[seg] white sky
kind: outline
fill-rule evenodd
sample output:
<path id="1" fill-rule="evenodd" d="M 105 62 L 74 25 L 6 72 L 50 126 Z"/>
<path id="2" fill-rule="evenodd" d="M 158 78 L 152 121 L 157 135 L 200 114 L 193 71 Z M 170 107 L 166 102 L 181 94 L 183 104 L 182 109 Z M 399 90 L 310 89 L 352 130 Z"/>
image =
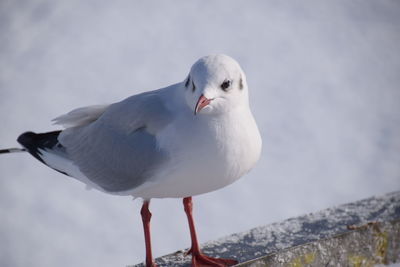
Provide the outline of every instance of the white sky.
<path id="1" fill-rule="evenodd" d="M 237 59 L 245 71 L 250 88 L 251 104 L 262 134 L 264 144 L 262 157 L 256 168 L 243 179 L 225 189 L 193 198 L 199 238 L 202 242 L 261 225 L 377 194 L 400 190 L 400 2 L 364 0 L 312 1 L 153 1 L 28 1 L 0 1 L 0 114 L 3 127 L 0 131 L 0 147 L 17 146 L 16 137 L 27 129 L 38 132 L 58 129 L 49 123 L 52 118 L 80 106 L 117 101 L 133 94 L 166 86 L 184 79 L 192 63 L 200 57 L 212 53 L 225 53 Z M 139 209 L 142 202 L 125 197 L 110 196 L 96 191 L 86 191 L 83 185 L 48 168 L 25 153 L 0 157 L 0 266 L 123 266 L 144 260 L 144 245 Z M 154 255 L 159 256 L 190 246 L 190 239 L 180 199 L 154 200 L 151 206 Z"/>

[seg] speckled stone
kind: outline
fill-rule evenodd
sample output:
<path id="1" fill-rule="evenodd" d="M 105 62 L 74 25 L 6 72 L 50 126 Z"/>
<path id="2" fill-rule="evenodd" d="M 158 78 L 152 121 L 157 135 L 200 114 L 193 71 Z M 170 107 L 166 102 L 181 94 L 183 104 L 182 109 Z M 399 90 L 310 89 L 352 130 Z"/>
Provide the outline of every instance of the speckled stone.
<path id="1" fill-rule="evenodd" d="M 336 266 L 341 267 L 371 267 L 380 264 L 386 264 L 398 261 L 400 254 L 400 220 L 396 220 L 389 222 L 381 222 L 369 223 L 362 226 L 355 227 L 352 231 L 345 232 L 328 238 L 318 240 L 297 246 L 288 248 L 269 255 L 245 262 L 236 266 L 241 267 L 253 267 L 270 266 L 277 267 L 282 266 L 299 267 L 303 266 L 312 267 L 332 267 Z"/>
<path id="2" fill-rule="evenodd" d="M 240 262 L 239 266 L 330 266 L 373 266 L 378 263 L 385 263 L 400 261 L 400 191 L 377 197 L 372 197 L 367 199 L 330 208 L 314 213 L 263 226 L 257 227 L 245 232 L 234 234 L 202 245 L 203 252 L 210 256 L 236 259 Z M 190 256 L 185 256 L 185 249 L 156 259 L 157 266 L 190 266 Z M 139 264 L 135 267 L 144 266 L 143 264 Z"/>

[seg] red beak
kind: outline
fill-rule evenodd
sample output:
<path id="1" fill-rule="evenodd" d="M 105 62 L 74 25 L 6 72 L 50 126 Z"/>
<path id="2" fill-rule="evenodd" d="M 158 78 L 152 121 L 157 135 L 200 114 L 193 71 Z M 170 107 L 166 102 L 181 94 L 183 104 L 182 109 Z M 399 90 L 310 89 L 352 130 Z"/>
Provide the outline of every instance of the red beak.
<path id="1" fill-rule="evenodd" d="M 206 98 L 206 97 L 203 96 L 205 95 L 201 95 L 198 100 L 197 104 L 196 104 L 194 113 L 195 115 L 206 106 L 211 102 L 211 100 Z"/>

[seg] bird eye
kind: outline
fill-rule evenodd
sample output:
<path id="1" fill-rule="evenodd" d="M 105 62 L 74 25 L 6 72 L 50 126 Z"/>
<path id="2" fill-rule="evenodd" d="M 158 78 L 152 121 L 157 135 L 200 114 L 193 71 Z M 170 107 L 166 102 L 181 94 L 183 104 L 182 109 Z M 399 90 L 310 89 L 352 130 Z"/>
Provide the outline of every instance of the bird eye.
<path id="1" fill-rule="evenodd" d="M 231 85 L 231 81 L 230 80 L 226 80 L 220 85 L 222 86 L 220 86 L 222 90 L 226 91 L 230 86 Z"/>

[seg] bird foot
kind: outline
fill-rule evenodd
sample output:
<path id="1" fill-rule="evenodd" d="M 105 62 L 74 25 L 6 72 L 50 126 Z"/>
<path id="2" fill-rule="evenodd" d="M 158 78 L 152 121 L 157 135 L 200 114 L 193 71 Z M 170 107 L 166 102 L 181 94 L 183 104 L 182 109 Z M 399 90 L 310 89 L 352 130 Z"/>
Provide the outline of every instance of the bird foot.
<path id="1" fill-rule="evenodd" d="M 159 267 L 152 261 L 150 262 L 146 262 L 146 267 Z"/>
<path id="2" fill-rule="evenodd" d="M 157 264 L 154 263 L 154 261 L 146 261 L 146 267 L 158 267 Z"/>
<path id="3" fill-rule="evenodd" d="M 234 265 L 238 263 L 238 261 L 230 259 L 217 258 L 213 258 L 205 255 L 201 253 L 193 253 L 189 250 L 187 254 L 192 254 L 192 267 L 205 267 L 209 266 L 218 267 L 223 267 L 230 266 Z"/>

